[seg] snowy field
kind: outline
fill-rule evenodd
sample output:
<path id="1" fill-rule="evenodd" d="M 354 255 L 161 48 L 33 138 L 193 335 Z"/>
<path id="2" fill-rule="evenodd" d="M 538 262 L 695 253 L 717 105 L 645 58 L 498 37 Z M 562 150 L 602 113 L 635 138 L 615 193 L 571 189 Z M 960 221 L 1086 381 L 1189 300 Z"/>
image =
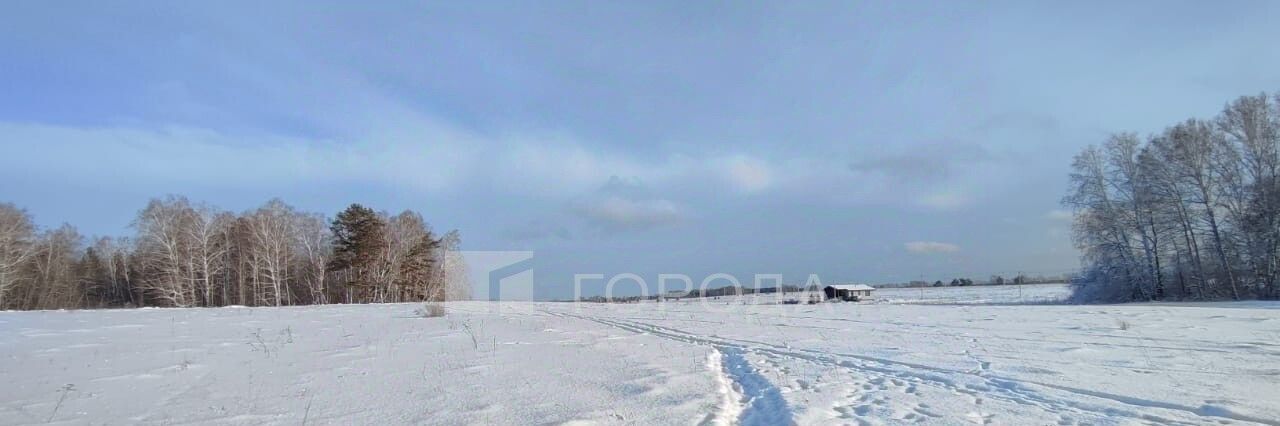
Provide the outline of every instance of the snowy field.
<path id="1" fill-rule="evenodd" d="M 937 287 L 902 288 L 881 288 L 874 291 L 872 299 L 865 303 L 918 304 L 961 304 L 978 305 L 1001 304 L 1035 304 L 1060 303 L 1068 299 L 1071 294 L 1071 287 L 1066 284 L 1036 284 L 1019 286 L 1013 285 L 997 286 Z M 718 301 L 739 300 L 743 303 L 754 304 L 774 304 L 786 299 L 793 299 L 803 302 L 808 301 L 809 292 L 794 292 L 783 294 L 777 293 L 722 297 L 711 299 Z M 704 303 L 701 298 L 680 299 L 679 303 Z"/>
<path id="2" fill-rule="evenodd" d="M 873 293 L 878 301 L 893 303 L 952 304 L 1027 304 L 1060 302 L 1067 299 L 1071 294 L 1070 286 L 1066 284 L 1035 284 L 1033 285 L 1021 285 L 950 287 L 897 288 L 878 289 Z"/>
<path id="3" fill-rule="evenodd" d="M 176 424 L 787 424 L 1279 424 L 1280 415 L 1280 305 L 1263 303 L 1197 305 L 1043 306 L 881 303 L 800 305 L 753 304 L 724 300 L 659 304 L 451 303 L 446 318 L 415 318 L 413 304 L 276 308 L 165 309 L 64 312 L 0 312 L 0 424 Z"/>

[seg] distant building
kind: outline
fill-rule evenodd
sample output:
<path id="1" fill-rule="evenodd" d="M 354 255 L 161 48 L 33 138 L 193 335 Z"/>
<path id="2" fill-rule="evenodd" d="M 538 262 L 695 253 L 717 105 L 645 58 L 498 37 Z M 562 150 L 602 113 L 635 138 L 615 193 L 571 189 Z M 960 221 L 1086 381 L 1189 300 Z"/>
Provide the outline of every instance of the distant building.
<path id="1" fill-rule="evenodd" d="M 663 294 L 658 296 L 657 298 L 659 301 L 668 300 L 678 300 L 683 299 L 689 297 L 689 291 L 685 290 L 670 290 Z"/>
<path id="2" fill-rule="evenodd" d="M 826 286 L 823 290 L 826 300 L 835 299 L 846 301 L 857 301 L 870 298 L 875 288 L 867 285 L 859 284 L 838 284 Z"/>

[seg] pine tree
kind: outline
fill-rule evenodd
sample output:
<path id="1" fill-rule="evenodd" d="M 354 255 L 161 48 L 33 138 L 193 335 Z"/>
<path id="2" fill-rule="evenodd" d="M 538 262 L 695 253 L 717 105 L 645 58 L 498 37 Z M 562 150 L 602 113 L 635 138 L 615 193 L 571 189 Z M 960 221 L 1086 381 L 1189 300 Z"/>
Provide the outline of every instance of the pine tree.
<path id="1" fill-rule="evenodd" d="M 374 284 L 370 281 L 369 273 L 375 266 L 385 248 L 385 223 L 374 210 L 357 204 L 353 204 L 336 216 L 330 227 L 334 237 L 333 257 L 328 266 L 328 270 L 344 274 L 347 287 L 347 302 L 367 301 L 366 297 L 370 295 Z"/>

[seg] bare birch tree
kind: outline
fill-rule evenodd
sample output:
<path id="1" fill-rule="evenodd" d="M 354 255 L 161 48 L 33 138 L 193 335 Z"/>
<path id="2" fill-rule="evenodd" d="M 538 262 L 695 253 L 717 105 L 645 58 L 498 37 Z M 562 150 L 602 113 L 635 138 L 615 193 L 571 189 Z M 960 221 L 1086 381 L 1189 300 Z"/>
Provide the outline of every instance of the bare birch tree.
<path id="1" fill-rule="evenodd" d="M 135 238 L 94 238 L 89 246 L 70 224 L 40 233 L 26 212 L 10 204 L 0 204 L 0 307 L 23 309 L 140 306 L 192 307 L 236 304 L 262 306 L 345 302 L 354 303 L 442 300 L 450 296 L 442 245 L 456 251 L 458 241 L 456 230 L 440 241 L 420 214 L 408 210 L 391 218 L 355 204 L 329 223 L 323 215 L 300 212 L 277 198 L 239 216 L 174 195 L 149 201 L 132 223 Z"/>
<path id="2" fill-rule="evenodd" d="M 298 248 L 295 250 L 299 257 L 300 266 L 298 270 L 304 287 L 308 290 L 310 303 L 321 304 L 330 303 L 327 277 L 328 273 L 327 266 L 332 256 L 332 236 L 327 226 L 327 222 L 323 215 L 299 213 L 295 218 L 295 226 Z"/>
<path id="3" fill-rule="evenodd" d="M 292 304 L 292 298 L 290 285 L 292 276 L 290 267 L 294 258 L 295 214 L 293 208 L 278 199 L 274 199 L 248 215 L 251 239 L 250 251 L 262 284 L 255 299 L 276 306 Z"/>
<path id="4" fill-rule="evenodd" d="M 189 231 L 191 219 L 196 216 L 189 202 L 184 197 L 170 196 L 165 199 L 153 199 L 140 213 L 134 224 L 137 234 L 137 254 L 143 275 L 140 285 L 148 298 L 156 299 L 169 306 L 184 307 L 195 306 L 197 301 L 193 272 L 195 268 Z"/>
<path id="5" fill-rule="evenodd" d="M 35 227 L 29 215 L 23 210 L 9 203 L 0 203 L 0 309 L 16 305 L 9 302 L 7 298 L 21 283 L 23 279 L 22 272 L 23 267 L 34 252 Z"/>

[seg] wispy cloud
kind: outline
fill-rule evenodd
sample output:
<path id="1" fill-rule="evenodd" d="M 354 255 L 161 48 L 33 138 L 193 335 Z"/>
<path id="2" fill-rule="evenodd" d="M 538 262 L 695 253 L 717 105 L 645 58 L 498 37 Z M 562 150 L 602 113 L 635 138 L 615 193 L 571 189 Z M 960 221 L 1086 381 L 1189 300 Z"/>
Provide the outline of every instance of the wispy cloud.
<path id="1" fill-rule="evenodd" d="M 261 183 L 294 184 L 341 181 L 384 184 L 432 193 L 457 192 L 479 181 L 490 181 L 493 189 L 513 194 L 570 197 L 587 192 L 612 176 L 632 176 L 662 187 L 687 187 L 692 184 L 714 191 L 727 189 L 741 193 L 764 191 L 774 186 L 774 175 L 766 164 L 747 155 L 693 157 L 678 154 L 659 161 L 647 161 L 615 153 L 569 136 L 533 133 L 516 136 L 479 134 L 424 116 L 402 117 L 395 129 L 348 133 L 335 140 L 260 132 L 232 133 L 206 128 L 162 124 L 77 127 L 0 121 L 0 139 L 25 142 L 12 144 L 0 161 L 0 168 L 35 175 L 58 170 L 60 180 L 144 184 L 156 182 L 182 182 L 189 185 L 243 186 Z"/>
<path id="2" fill-rule="evenodd" d="M 989 160 L 992 156 L 987 149 L 980 145 L 959 143 L 948 143 L 914 148 L 909 152 L 861 159 L 850 163 L 849 168 L 855 172 L 878 173 L 898 182 L 912 183 L 937 181 L 950 177 L 964 168 Z"/>
<path id="3" fill-rule="evenodd" d="M 473 156 L 465 149 L 454 149 L 467 142 L 431 144 L 384 142 L 360 142 L 340 143 L 274 135 L 232 135 L 207 129 L 183 127 L 94 127 L 82 128 L 29 124 L 0 123 L 0 139 L 29 142 L 15 145 L 0 163 L 9 170 L 28 170 L 31 174 L 49 173 L 48 164 L 58 164 L 62 178 L 88 182 L 107 180 L 134 183 L 174 181 L 196 184 L 249 185 L 266 181 L 274 184 L 336 180 L 374 181 L 406 185 L 418 189 L 441 190 L 451 187 L 472 168 Z M 424 128 L 425 133 L 438 135 L 443 140 L 457 135 Z"/>
<path id="4" fill-rule="evenodd" d="M 904 244 L 904 248 L 909 252 L 919 254 L 930 254 L 953 253 L 957 252 L 961 249 L 958 245 L 950 243 L 931 241 L 913 241 Z"/>
<path id="5" fill-rule="evenodd" d="M 591 226 L 610 232 L 645 230 L 677 223 L 684 218 L 685 211 L 673 201 L 653 195 L 652 191 L 637 177 L 624 178 L 612 175 L 605 184 L 589 197 L 577 203 L 573 210 Z"/>
<path id="6" fill-rule="evenodd" d="M 610 231 L 644 230 L 660 226 L 673 224 L 682 219 L 682 213 L 676 204 L 668 200 L 661 199 L 634 200 L 616 196 L 609 196 L 580 206 L 579 210 L 581 214 L 593 224 Z"/>

